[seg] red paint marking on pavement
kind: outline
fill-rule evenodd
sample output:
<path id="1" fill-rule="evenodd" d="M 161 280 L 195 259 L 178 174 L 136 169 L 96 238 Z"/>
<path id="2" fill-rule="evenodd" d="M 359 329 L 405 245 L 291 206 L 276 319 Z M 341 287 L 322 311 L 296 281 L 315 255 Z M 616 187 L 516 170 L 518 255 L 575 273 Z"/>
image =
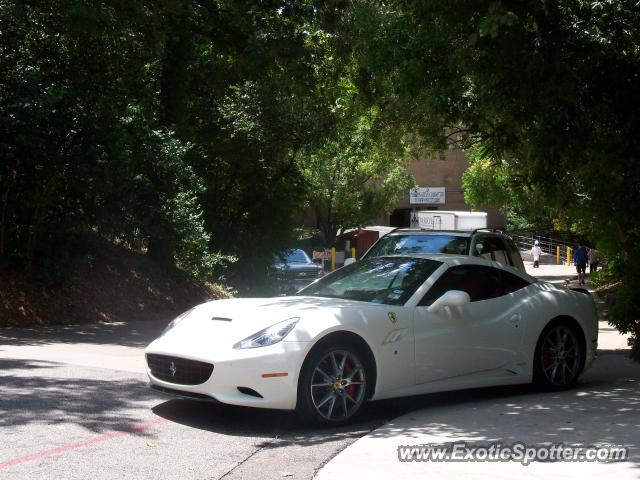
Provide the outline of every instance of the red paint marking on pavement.
<path id="1" fill-rule="evenodd" d="M 112 432 L 101 435 L 85 440 L 61 446 L 56 448 L 37 452 L 0 463 L 0 468 L 8 467 L 69 451 L 78 449 L 107 441 L 112 439 L 142 431 L 157 425 L 162 424 L 170 420 L 167 418 L 162 418 L 152 422 L 135 425 L 125 430 Z"/>

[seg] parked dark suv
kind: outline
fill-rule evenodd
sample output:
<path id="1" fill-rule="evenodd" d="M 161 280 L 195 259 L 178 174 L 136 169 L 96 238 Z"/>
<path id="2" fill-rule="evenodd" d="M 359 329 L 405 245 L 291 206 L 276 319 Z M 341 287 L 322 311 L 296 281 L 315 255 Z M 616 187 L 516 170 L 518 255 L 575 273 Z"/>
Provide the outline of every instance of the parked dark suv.
<path id="1" fill-rule="evenodd" d="M 274 283 L 280 293 L 293 293 L 312 282 L 323 274 L 323 266 L 313 263 L 307 254 L 301 249 L 291 249 L 282 252 L 274 257 L 274 263 L 268 268 L 268 276 Z"/>
<path id="2" fill-rule="evenodd" d="M 470 231 L 454 231 L 399 228 L 381 237 L 365 254 L 362 258 L 377 256 L 410 253 L 440 253 L 477 256 L 505 264 L 524 272 L 525 268 L 519 252 L 512 239 L 500 232 L 488 229 L 481 229 Z"/>

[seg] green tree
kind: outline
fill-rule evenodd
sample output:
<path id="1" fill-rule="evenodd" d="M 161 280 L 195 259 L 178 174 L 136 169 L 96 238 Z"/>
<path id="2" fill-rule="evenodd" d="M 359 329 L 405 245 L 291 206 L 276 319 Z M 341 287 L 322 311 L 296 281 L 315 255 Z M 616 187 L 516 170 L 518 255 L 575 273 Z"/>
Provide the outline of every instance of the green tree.
<path id="1" fill-rule="evenodd" d="M 127 240 L 170 268 L 175 264 L 199 275 L 210 275 L 225 256 L 240 258 L 233 267 L 239 280 L 261 270 L 256 262 L 265 265 L 272 253 L 288 243 L 294 216 L 307 191 L 296 160 L 298 151 L 320 145 L 335 125 L 329 107 L 331 101 L 314 89 L 320 74 L 331 65 L 327 42 L 319 42 L 321 10 L 311 2 L 247 2 L 188 0 L 161 0 L 134 2 L 107 0 L 91 3 L 54 1 L 0 2 L 0 151 L 0 258 L 27 264 L 73 252 L 74 237 L 95 233 Z"/>
<path id="2" fill-rule="evenodd" d="M 554 208 L 547 204 L 544 193 L 537 184 L 533 183 L 519 173 L 514 171 L 510 163 L 499 158 L 493 158 L 485 154 L 482 148 L 476 147 L 467 151 L 467 156 L 469 160 L 469 167 L 463 174 L 463 182 L 465 202 L 474 208 L 498 207 L 506 214 L 508 228 L 514 230 L 526 228 L 532 228 L 553 229 L 554 222 L 562 215 Z"/>
<path id="3" fill-rule="evenodd" d="M 352 120 L 342 122 L 340 131 L 336 137 L 327 141 L 323 147 L 309 154 L 301 154 L 299 162 L 305 179 L 309 187 L 309 204 L 314 210 L 318 225 L 327 243 L 332 244 L 339 229 L 356 227 L 372 221 L 382 212 L 391 212 L 400 196 L 416 183 L 406 169 L 409 156 L 403 144 L 391 145 L 380 135 L 376 132 L 376 113 L 373 109 Z"/>
<path id="4" fill-rule="evenodd" d="M 312 26 L 316 9 L 306 2 L 221 2 L 214 6 L 204 2 L 190 2 L 191 13 L 188 24 L 190 31 L 186 69 L 188 73 L 180 84 L 183 91 L 176 131 L 179 137 L 193 145 L 187 157 L 205 187 L 199 196 L 206 228 L 210 233 L 209 250 L 235 256 L 237 260 L 225 274 L 228 279 L 249 286 L 260 283 L 274 252 L 284 247 L 292 239 L 295 215 L 308 192 L 295 159 L 300 150 L 318 144 L 330 128 L 323 130 L 330 116 L 325 111 L 326 99 L 319 96 L 314 88 L 319 68 L 311 50 L 317 52 L 325 47 L 315 46 L 312 38 L 318 29 Z"/>
<path id="5" fill-rule="evenodd" d="M 126 150 L 131 147 L 121 117 L 126 111 L 128 100 L 125 92 L 139 88 L 144 80 L 138 59 L 146 54 L 142 34 L 137 37 L 132 33 L 137 30 L 135 7 L 114 3 L 112 8 L 90 8 L 77 3 L 55 2 L 2 3 L 0 7 L 2 62 L 0 66 L 0 121 L 2 161 L 0 165 L 0 184 L 2 188 L 2 221 L 0 225 L 0 255 L 23 258 L 29 266 L 38 256 L 50 255 L 56 250 L 62 250 L 69 239 L 85 230 L 98 219 L 107 223 L 114 221 L 114 212 L 105 216 L 109 204 L 116 209 L 117 197 L 108 188 L 122 184 L 126 161 Z"/>

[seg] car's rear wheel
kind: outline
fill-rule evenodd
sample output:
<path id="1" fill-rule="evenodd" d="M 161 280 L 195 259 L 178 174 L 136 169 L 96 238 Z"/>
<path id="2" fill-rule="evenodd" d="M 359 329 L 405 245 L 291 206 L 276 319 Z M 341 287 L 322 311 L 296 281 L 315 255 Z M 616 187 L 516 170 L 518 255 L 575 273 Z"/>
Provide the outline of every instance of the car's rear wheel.
<path id="1" fill-rule="evenodd" d="M 543 331 L 538 341 L 535 354 L 534 365 L 534 382 L 539 386 L 547 389 L 558 390 L 570 387 L 576 381 L 584 366 L 585 360 L 585 351 L 580 333 L 575 325 L 563 321 L 550 324 Z"/>
<path id="2" fill-rule="evenodd" d="M 312 351 L 303 366 L 299 382 L 296 413 L 305 421 L 321 425 L 339 425 L 352 419 L 362 408 L 367 396 L 368 370 L 364 354 L 357 346 L 349 344 L 324 346 Z"/>

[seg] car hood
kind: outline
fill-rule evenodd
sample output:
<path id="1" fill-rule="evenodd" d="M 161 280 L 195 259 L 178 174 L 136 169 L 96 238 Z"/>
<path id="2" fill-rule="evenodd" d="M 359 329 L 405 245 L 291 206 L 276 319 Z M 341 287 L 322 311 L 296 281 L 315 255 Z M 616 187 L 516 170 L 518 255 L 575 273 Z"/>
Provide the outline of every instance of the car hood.
<path id="1" fill-rule="evenodd" d="M 304 296 L 246 299 L 228 299 L 209 302 L 195 307 L 183 320 L 152 344 L 156 347 L 184 345 L 187 351 L 202 351 L 202 349 L 229 348 L 237 342 L 269 326 L 292 317 L 299 317 L 304 321 L 319 321 L 344 313 L 344 308 L 366 308 L 366 303 L 339 299 Z"/>

